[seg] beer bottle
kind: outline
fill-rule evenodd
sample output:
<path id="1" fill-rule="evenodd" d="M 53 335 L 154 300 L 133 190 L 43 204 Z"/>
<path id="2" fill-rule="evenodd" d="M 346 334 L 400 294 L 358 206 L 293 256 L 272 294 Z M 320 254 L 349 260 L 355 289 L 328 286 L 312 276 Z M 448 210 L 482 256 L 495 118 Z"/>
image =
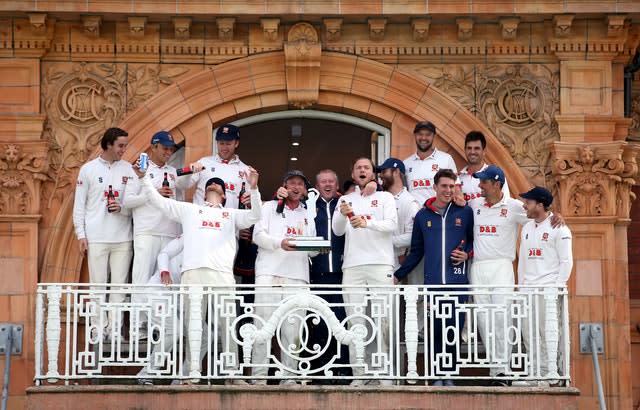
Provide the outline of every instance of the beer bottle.
<path id="1" fill-rule="evenodd" d="M 238 198 L 239 202 L 238 203 L 238 209 L 246 209 L 245 205 L 242 202 L 242 198 L 246 192 L 245 184 L 244 180 L 241 185 L 241 190 L 239 191 Z"/>
<path id="2" fill-rule="evenodd" d="M 164 172 L 164 178 L 162 182 L 162 186 L 163 188 L 165 187 L 169 188 L 170 184 L 168 178 L 168 173 L 166 172 Z M 163 195 L 168 198 L 170 196 L 168 195 Z"/>
<path id="3" fill-rule="evenodd" d="M 115 196 L 113 190 L 112 185 L 109 185 L 108 187 L 107 198 L 107 209 L 109 213 L 115 212 L 111 209 L 110 205 L 116 203 Z"/>
<path id="4" fill-rule="evenodd" d="M 193 169 L 189 166 L 181 168 L 180 168 L 176 170 L 176 172 L 177 176 L 188 175 L 193 174 Z"/>

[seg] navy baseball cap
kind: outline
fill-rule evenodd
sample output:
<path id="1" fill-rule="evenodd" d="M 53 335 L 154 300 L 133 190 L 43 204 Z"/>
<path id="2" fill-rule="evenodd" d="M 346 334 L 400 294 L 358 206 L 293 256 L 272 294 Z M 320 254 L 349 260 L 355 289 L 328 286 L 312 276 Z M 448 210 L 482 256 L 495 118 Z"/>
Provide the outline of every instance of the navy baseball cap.
<path id="1" fill-rule="evenodd" d="M 386 169 L 392 168 L 397 169 L 399 169 L 402 174 L 405 174 L 405 168 L 404 163 L 400 160 L 396 158 L 391 157 L 387 159 L 386 159 L 382 164 L 376 167 L 376 172 L 381 172 Z"/>
<path id="2" fill-rule="evenodd" d="M 151 144 L 153 145 L 158 144 L 168 147 L 177 147 L 177 145 L 174 140 L 170 133 L 166 131 L 159 131 L 154 134 L 151 140 Z"/>
<path id="3" fill-rule="evenodd" d="M 206 182 L 205 187 L 205 192 L 210 185 L 215 184 L 221 186 L 223 194 L 227 195 L 226 194 L 225 184 L 224 182 L 221 178 L 217 177 L 212 177 Z"/>
<path id="4" fill-rule="evenodd" d="M 283 183 L 284 183 L 291 178 L 295 177 L 299 177 L 303 179 L 304 182 L 306 187 L 308 188 L 311 186 L 308 180 L 301 170 L 290 170 L 284 175 L 283 179 Z"/>
<path id="5" fill-rule="evenodd" d="M 473 175 L 473 177 L 483 180 L 499 181 L 503 186 L 505 182 L 505 177 L 504 173 L 502 169 L 494 165 L 491 165 L 482 171 L 476 172 Z"/>
<path id="6" fill-rule="evenodd" d="M 415 134 L 416 133 L 422 129 L 426 129 L 433 133 L 434 134 L 436 134 L 436 127 L 432 122 L 428 121 L 423 121 L 419 122 L 415 125 L 413 133 Z"/>
<path id="7" fill-rule="evenodd" d="M 550 206 L 553 201 L 553 196 L 551 192 L 545 188 L 540 186 L 536 186 L 527 192 L 519 194 L 521 198 L 533 200 L 544 205 L 546 207 Z"/>
<path id="8" fill-rule="evenodd" d="M 239 128 L 237 126 L 230 124 L 223 124 L 217 129 L 215 139 L 217 141 L 223 140 L 224 141 L 230 141 L 235 140 L 240 138 Z"/>

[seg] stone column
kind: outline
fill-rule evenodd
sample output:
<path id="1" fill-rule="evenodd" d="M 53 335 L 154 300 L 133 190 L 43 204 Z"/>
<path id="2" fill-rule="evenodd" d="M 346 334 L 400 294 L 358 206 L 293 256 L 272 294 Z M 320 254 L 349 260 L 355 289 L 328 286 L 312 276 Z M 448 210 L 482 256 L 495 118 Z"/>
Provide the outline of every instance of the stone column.
<path id="1" fill-rule="evenodd" d="M 572 381 L 581 392 L 580 407 L 589 408 L 597 405 L 597 393 L 591 356 L 579 354 L 579 324 L 583 322 L 599 322 L 604 324 L 605 352 L 599 357 L 606 399 L 608 408 L 628 408 L 632 406 L 629 319 L 627 232 L 630 205 L 635 196 L 631 191 L 638 168 L 636 163 L 637 147 L 626 142 L 630 120 L 624 118 L 622 101 L 623 77 L 621 59 L 633 45 L 624 43 L 628 38 L 624 26 L 618 32 L 607 26 L 609 20 L 600 21 L 584 20 L 567 23 L 566 19 L 556 18 L 556 25 L 564 21 L 563 30 L 555 30 L 555 35 L 550 40 L 550 47 L 560 59 L 560 115 L 556 116 L 561 140 L 552 143 L 553 173 L 556 184 L 558 205 L 573 233 L 574 272 L 570 280 L 570 320 Z"/>

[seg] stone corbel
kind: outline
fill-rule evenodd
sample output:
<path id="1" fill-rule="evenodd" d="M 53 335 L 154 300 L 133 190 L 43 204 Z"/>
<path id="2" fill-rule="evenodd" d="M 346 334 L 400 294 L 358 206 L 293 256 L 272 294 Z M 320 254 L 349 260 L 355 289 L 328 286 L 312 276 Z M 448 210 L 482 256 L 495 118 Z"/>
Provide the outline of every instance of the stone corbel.
<path id="1" fill-rule="evenodd" d="M 413 41 L 423 41 L 427 39 L 430 26 L 431 20 L 430 18 L 417 18 L 411 20 L 413 35 Z"/>
<path id="2" fill-rule="evenodd" d="M 508 17 L 500 19 L 501 36 L 503 40 L 515 40 L 517 36 L 517 30 L 520 20 L 519 18 L 515 17 Z"/>
<path id="3" fill-rule="evenodd" d="M 83 30 L 85 35 L 89 37 L 96 38 L 100 38 L 100 29 L 102 21 L 101 16 L 93 15 L 81 16 L 83 24 L 84 29 Z"/>
<path id="4" fill-rule="evenodd" d="M 260 20 L 263 33 L 264 40 L 271 42 L 277 41 L 278 36 L 278 32 L 280 20 L 279 18 L 262 18 Z"/>
<path id="5" fill-rule="evenodd" d="M 147 17 L 135 16 L 137 17 L 128 17 L 129 31 L 130 36 L 140 38 L 144 37 L 145 33 L 145 28 L 147 21 Z"/>
<path id="6" fill-rule="evenodd" d="M 571 217 L 619 217 L 628 218 L 628 212 L 630 208 L 631 196 L 627 195 L 623 197 L 617 195 L 623 187 L 625 175 L 638 173 L 634 158 L 629 157 L 633 154 L 622 155 L 628 143 L 621 141 L 598 143 L 570 143 L 557 141 L 552 143 L 551 150 L 553 156 L 552 173 L 558 185 L 559 199 L 562 214 Z"/>
<path id="7" fill-rule="evenodd" d="M 48 180 L 47 173 L 49 166 L 47 155 L 49 143 L 44 141 L 35 141 L 31 142 L 0 142 L 0 214 L 9 215 L 38 215 L 40 210 L 40 200 L 41 182 Z"/>
<path id="8" fill-rule="evenodd" d="M 234 36 L 235 18 L 231 17 L 224 18 L 216 18 L 216 22 L 218 29 L 218 39 L 225 41 L 232 41 Z"/>
<path id="9" fill-rule="evenodd" d="M 188 40 L 190 37 L 190 30 L 192 21 L 192 17 L 173 17 L 172 20 L 174 28 L 174 34 L 176 39 L 184 40 Z"/>
<path id="10" fill-rule="evenodd" d="M 640 146 L 633 144 L 628 144 L 624 146 L 624 150 L 622 154 L 622 159 L 624 163 L 624 168 L 622 174 L 622 183 L 618 185 L 618 191 L 616 196 L 618 203 L 617 209 L 619 218 L 626 219 L 630 218 L 631 204 L 636 198 L 636 194 L 631 190 L 636 183 L 636 179 L 638 172 L 637 156 L 640 151 Z"/>
<path id="11" fill-rule="evenodd" d="M 318 40 L 318 34 L 314 27 L 307 23 L 297 23 L 288 31 L 287 40 L 284 45 L 287 93 L 289 104 L 299 109 L 303 109 L 317 103 L 319 92 L 321 46 Z"/>
<path id="12" fill-rule="evenodd" d="M 44 13 L 27 13 L 28 15 L 32 34 L 41 36 L 46 34 L 47 29 L 46 28 L 47 15 Z"/>
<path id="13" fill-rule="evenodd" d="M 607 37 L 619 37 L 625 34 L 625 28 L 626 28 L 625 24 L 627 16 L 625 15 L 608 15 L 605 19 L 605 23 L 607 27 Z"/>
<path id="14" fill-rule="evenodd" d="M 369 34 L 370 40 L 378 41 L 383 39 L 385 34 L 385 30 L 387 19 L 385 18 L 370 18 L 368 20 L 369 30 Z"/>
<path id="15" fill-rule="evenodd" d="M 572 14 L 565 14 L 561 15 L 555 15 L 553 18 L 553 22 L 554 32 L 556 37 L 568 37 L 571 33 L 571 29 L 573 20 L 575 16 Z"/>
<path id="16" fill-rule="evenodd" d="M 325 29 L 325 37 L 327 41 L 338 41 L 341 36 L 341 31 L 343 19 L 341 18 L 324 18 L 323 22 Z"/>
<path id="17" fill-rule="evenodd" d="M 468 40 L 472 38 L 474 21 L 470 18 L 457 18 L 456 21 L 458 32 L 458 40 L 463 41 Z"/>

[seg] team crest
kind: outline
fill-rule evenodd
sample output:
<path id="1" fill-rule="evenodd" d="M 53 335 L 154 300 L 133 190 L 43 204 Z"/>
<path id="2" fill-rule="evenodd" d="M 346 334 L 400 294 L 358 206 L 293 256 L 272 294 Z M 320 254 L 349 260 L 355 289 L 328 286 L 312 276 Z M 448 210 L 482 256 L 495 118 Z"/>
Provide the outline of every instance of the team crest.
<path id="1" fill-rule="evenodd" d="M 372 200 L 371 203 L 371 207 L 377 207 L 378 205 L 378 200 Z"/>
<path id="2" fill-rule="evenodd" d="M 308 221 L 307 218 L 304 218 L 304 224 L 307 225 L 308 225 Z"/>
<path id="3" fill-rule="evenodd" d="M 128 180 L 128 177 L 126 176 L 122 176 L 122 184 L 127 184 Z"/>
<path id="4" fill-rule="evenodd" d="M 439 168 L 438 164 L 432 164 L 432 171 L 437 172 Z"/>
<path id="5" fill-rule="evenodd" d="M 227 211 L 223 211 L 222 214 L 222 218 L 228 219 L 229 217 L 229 212 Z"/>
<path id="6" fill-rule="evenodd" d="M 548 241 L 549 234 L 546 232 L 544 232 L 542 236 L 542 241 Z"/>
<path id="7" fill-rule="evenodd" d="M 507 217 L 508 209 L 504 208 L 506 209 L 501 209 L 500 213 L 500 217 L 505 217 L 505 218 Z"/>
<path id="8" fill-rule="evenodd" d="M 412 167 L 409 167 L 408 172 L 411 173 L 412 171 Z"/>
<path id="9" fill-rule="evenodd" d="M 456 217 L 455 220 L 455 226 L 457 227 L 461 227 L 462 225 L 462 219 L 460 217 Z"/>
<path id="10" fill-rule="evenodd" d="M 429 219 L 429 221 L 427 221 L 427 227 L 430 228 L 432 227 L 432 223 Z"/>

